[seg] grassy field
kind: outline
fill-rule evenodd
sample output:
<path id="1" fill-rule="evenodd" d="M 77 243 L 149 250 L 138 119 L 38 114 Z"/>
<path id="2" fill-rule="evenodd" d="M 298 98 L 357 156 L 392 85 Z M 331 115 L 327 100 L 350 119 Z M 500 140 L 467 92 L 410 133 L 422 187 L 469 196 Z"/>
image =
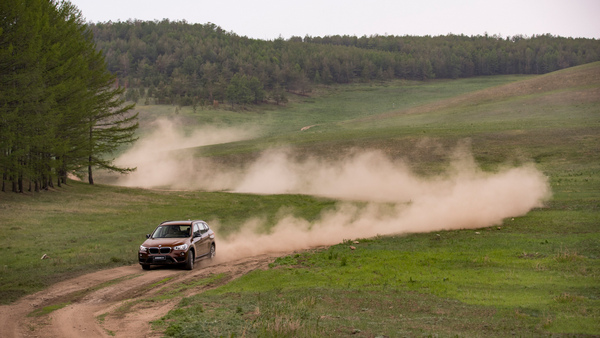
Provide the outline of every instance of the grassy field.
<path id="1" fill-rule="evenodd" d="M 263 150 L 278 146 L 293 147 L 298 155 L 336 158 L 356 148 L 381 150 L 392 158 L 403 158 L 423 176 L 438 173 L 449 164 L 450 150 L 467 141 L 478 164 L 490 171 L 531 161 L 550 178 L 553 196 L 544 208 L 535 209 L 525 216 L 506 219 L 501 225 L 488 228 L 349 240 L 329 248 L 278 258 L 267 271 L 257 271 L 216 289 L 183 300 L 180 307 L 153 324 L 170 336 L 220 335 L 281 336 L 412 336 L 416 335 L 465 336 L 547 335 L 554 333 L 599 335 L 600 325 L 600 64 L 596 63 L 541 76 L 490 77 L 445 81 L 364 84 L 320 89 L 311 96 L 293 98 L 287 107 L 268 106 L 239 111 L 182 109 L 175 112 L 174 107 L 140 106 L 143 127 L 156 117 L 174 115 L 193 125 L 235 126 L 250 123 L 261 126 L 262 133 L 255 139 L 197 148 L 196 154 L 234 165 L 254 159 Z M 264 217 L 272 222 L 282 206 L 310 222 L 319 218 L 322 211 L 336 207 L 334 200 L 298 195 L 257 195 L 216 192 L 143 190 L 72 182 L 61 190 L 33 194 L 0 193 L 0 298 L 4 304 L 68 277 L 103 268 L 135 263 L 137 246 L 156 224 L 167 219 L 201 218 L 219 223 L 219 234 L 234 233 L 249 217 Z M 52 259 L 39 260 L 44 253 Z M 301 127 L 314 126 L 301 133 Z"/>
<path id="2" fill-rule="evenodd" d="M 282 206 L 292 205 L 297 206 L 294 211 L 299 218 L 314 219 L 325 208 L 331 207 L 335 202 L 306 196 L 264 196 L 210 192 L 180 192 L 154 191 L 106 186 L 91 186 L 74 180 L 65 187 L 55 191 L 29 195 L 1 193 L 1 212 L 0 265 L 3 272 L 0 276 L 0 299 L 6 304 L 24 295 L 41 289 L 60 280 L 99 269 L 137 263 L 137 251 L 146 234 L 151 232 L 163 220 L 203 218 L 208 221 L 217 220 L 223 224 L 220 231 L 223 235 L 236 230 L 249 217 L 273 217 Z M 45 254 L 51 258 L 46 260 L 39 259 Z"/>

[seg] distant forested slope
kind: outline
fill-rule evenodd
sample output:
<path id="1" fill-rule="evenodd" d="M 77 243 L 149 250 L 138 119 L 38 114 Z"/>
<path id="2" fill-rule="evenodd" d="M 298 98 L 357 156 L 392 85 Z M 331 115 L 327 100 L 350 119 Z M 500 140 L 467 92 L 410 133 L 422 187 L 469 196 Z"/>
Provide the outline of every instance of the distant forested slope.
<path id="1" fill-rule="evenodd" d="M 441 36 L 355 36 L 295 37 L 270 41 L 252 39 L 227 32 L 214 24 L 194 24 L 165 20 L 161 21 L 133 21 L 90 24 L 98 48 L 103 51 L 110 70 L 118 75 L 120 85 L 128 87 L 128 99 L 147 98 L 157 103 L 187 105 L 211 104 L 214 100 L 245 104 L 270 98 L 278 102 L 285 99 L 285 92 L 307 93 L 313 85 L 396 79 L 425 80 L 435 78 L 456 78 L 486 75 L 515 74 L 541 74 L 564 68 L 600 60 L 600 41 L 593 39 L 574 39 L 548 35 L 504 37 L 451 35 Z"/>

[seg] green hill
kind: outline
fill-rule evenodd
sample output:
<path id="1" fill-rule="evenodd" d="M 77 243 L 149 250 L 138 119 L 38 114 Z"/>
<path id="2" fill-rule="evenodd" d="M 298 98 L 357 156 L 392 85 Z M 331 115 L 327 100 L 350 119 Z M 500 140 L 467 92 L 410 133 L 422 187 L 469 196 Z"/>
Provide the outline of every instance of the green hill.
<path id="1" fill-rule="evenodd" d="M 301 165 L 306 158 L 332 163 L 355 151 L 378 150 L 392 161 L 401 159 L 421 177 L 441 180 L 452 175 L 447 166 L 455 159 L 453 150 L 468 143 L 476 163 L 487 177 L 530 163 L 548 177 L 553 198 L 525 215 L 506 218 L 498 225 L 475 229 L 441 230 L 397 236 L 354 237 L 351 232 L 340 244 L 277 258 L 266 271 L 256 271 L 210 291 L 182 299 L 180 307 L 153 324 L 170 336 L 189 336 L 203 332 L 207 335 L 294 336 L 319 336 L 362 335 L 367 336 L 464 335 L 468 336 L 547 335 L 553 334 L 600 335 L 600 296 L 597 282 L 600 277 L 600 212 L 600 62 L 538 76 L 509 76 L 415 82 L 400 81 L 382 84 L 358 84 L 320 89 L 309 96 L 298 96 L 285 107 L 267 105 L 239 111 L 223 109 L 198 110 L 160 106 L 138 106 L 145 136 L 155 117 L 174 117 L 185 122 L 182 129 L 191 135 L 196 127 L 205 124 L 215 129 L 251 125 L 261 127 L 250 139 L 203 146 L 184 146 L 173 153 L 199 159 L 209 159 L 222 168 L 242 168 L 255 162 L 266 150 L 287 149 Z M 34 195 L 0 193 L 0 269 L 0 298 L 6 303 L 70 276 L 114 266 L 135 263 L 138 244 L 157 222 L 167 219 L 201 217 L 216 224 L 221 237 L 236 233 L 250 219 L 261 219 L 265 234 L 286 215 L 315 226 L 342 205 L 334 199 L 292 194 L 247 194 L 218 192 L 151 190 L 71 183 L 67 187 Z M 43 260 L 34 240 L 40 238 L 42 228 L 45 252 L 53 259 Z M 383 214 L 394 211 L 398 203 L 384 203 L 377 206 Z M 141 305 L 161 300 L 141 299 Z M 257 242 L 257 249 L 270 244 Z M 359 207 L 368 202 L 350 202 Z"/>
<path id="2" fill-rule="evenodd" d="M 435 155 L 434 148 L 452 149 L 461 140 L 470 139 L 475 157 L 484 165 L 494 165 L 509 160 L 533 158 L 543 166 L 546 157 L 563 158 L 568 161 L 577 161 L 597 153 L 594 147 L 598 130 L 598 90 L 600 75 L 600 63 L 595 63 L 531 78 L 523 77 L 497 77 L 410 83 L 400 82 L 383 86 L 363 85 L 348 86 L 322 96 L 306 98 L 289 108 L 260 114 L 249 113 L 236 115 L 250 115 L 254 121 L 267 129 L 267 135 L 253 140 L 203 147 L 199 151 L 202 156 L 225 157 L 229 154 L 246 154 L 279 145 L 295 147 L 298 152 L 320 156 L 335 157 L 355 147 L 381 150 L 392 157 L 406 157 L 416 166 L 436 166 L 445 159 Z M 418 154 L 413 151 L 417 145 L 423 149 Z M 304 126 L 312 126 L 309 130 L 299 131 Z M 430 145 L 423 144 L 426 139 Z"/>
<path id="3" fill-rule="evenodd" d="M 457 231 L 364 240 L 336 245 L 328 250 L 289 256 L 277 260 L 270 271 L 257 272 L 210 292 L 187 299 L 183 308 L 203 318 L 186 325 L 177 310 L 165 317 L 167 332 L 176 336 L 200 328 L 212 334 L 237 333 L 251 321 L 255 334 L 305 336 L 359 333 L 388 336 L 435 333 L 442 335 L 464 334 L 469 336 L 519 334 L 576 333 L 597 334 L 600 329 L 594 322 L 600 312 L 594 280 L 599 272 L 598 228 L 600 117 L 600 64 L 596 63 L 536 77 L 499 79 L 487 78 L 421 83 L 399 83 L 383 86 L 354 85 L 323 96 L 307 99 L 285 111 L 269 113 L 263 118 L 275 126 L 267 136 L 248 141 L 203 147 L 196 154 L 224 159 L 224 163 L 252 162 L 259 152 L 271 147 L 291 147 L 299 157 L 340 158 L 355 148 L 380 150 L 393 158 L 403 158 L 428 176 L 443 171 L 451 159 L 451 149 L 468 138 L 477 163 L 491 171 L 532 160 L 549 176 L 554 196 L 547 207 L 531 211 L 527 216 L 505 220 L 501 226 L 477 231 Z M 219 313 L 219 325 L 212 327 L 201 324 L 216 319 L 212 313 Z M 199 315 L 195 311 L 208 308 L 214 309 Z M 314 114 L 293 114 L 305 110 Z M 356 251 L 347 250 L 350 245 L 358 247 Z M 301 126 L 313 126 L 301 132 Z M 586 312 L 583 317 L 573 313 Z"/>

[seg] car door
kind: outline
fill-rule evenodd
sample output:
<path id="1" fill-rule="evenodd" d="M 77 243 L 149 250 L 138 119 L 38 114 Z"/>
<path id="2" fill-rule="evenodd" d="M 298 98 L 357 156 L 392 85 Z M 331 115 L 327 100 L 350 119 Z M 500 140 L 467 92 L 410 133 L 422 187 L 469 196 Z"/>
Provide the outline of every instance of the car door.
<path id="1" fill-rule="evenodd" d="M 206 223 L 202 222 L 199 223 L 199 224 L 201 236 L 201 255 L 208 254 L 209 250 L 209 248 L 210 240 L 208 231 L 209 229 Z"/>
<path id="2" fill-rule="evenodd" d="M 202 248 L 202 239 L 201 235 L 200 224 L 198 223 L 194 223 L 193 226 L 193 235 L 191 243 L 194 248 L 196 257 L 201 256 L 203 253 L 204 248 Z"/>

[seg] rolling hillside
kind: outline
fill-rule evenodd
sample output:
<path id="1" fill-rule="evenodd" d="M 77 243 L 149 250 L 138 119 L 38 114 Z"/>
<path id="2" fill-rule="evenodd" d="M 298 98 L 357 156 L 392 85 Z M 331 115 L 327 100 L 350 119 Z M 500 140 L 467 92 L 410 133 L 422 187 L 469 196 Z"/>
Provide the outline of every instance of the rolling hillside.
<path id="1" fill-rule="evenodd" d="M 123 326 L 141 328 L 151 333 L 150 322 L 136 322 L 139 311 L 161 308 L 152 317 L 154 333 L 180 337 L 201 334 L 216 336 L 379 336 L 458 335 L 485 336 L 600 335 L 600 307 L 598 290 L 600 246 L 600 62 L 538 76 L 512 76 L 324 87 L 310 96 L 297 96 L 286 107 L 267 105 L 245 110 L 175 108 L 171 106 L 138 106 L 143 126 L 140 142 L 153 135 L 157 117 L 174 122 L 148 146 L 160 154 L 140 152 L 154 170 L 171 161 L 175 164 L 152 179 L 138 181 L 161 184 L 144 189 L 107 185 L 90 186 L 73 181 L 63 188 L 37 194 L 0 194 L 0 284 L 1 299 L 32 315 L 10 325 L 11 332 L 56 332 L 51 318 L 66 318 L 80 308 L 97 332 L 119 335 Z M 220 260 L 195 275 L 202 278 L 193 282 L 181 270 L 155 269 L 149 275 L 136 268 L 136 250 L 146 234 L 161 220 L 202 217 L 217 229 Z M 250 267 L 240 258 L 285 248 L 289 251 L 280 258 L 262 257 L 260 265 Z M 70 285 L 55 299 L 30 294 L 53 285 Z M 228 130 L 244 139 L 215 138 L 204 144 L 194 143 L 212 132 Z M 542 189 L 524 209 L 506 209 L 528 197 L 538 182 Z M 289 183 L 319 176 L 323 179 L 306 191 Z M 218 189 L 201 188 L 230 172 L 234 174 Z M 337 182 L 337 197 L 311 192 Z M 104 290 L 125 289 L 124 293 L 107 300 Z M 465 192 L 454 199 L 438 194 L 447 190 Z M 258 188 L 275 187 L 277 182 L 287 184 L 284 189 L 261 192 Z M 85 278 L 85 274 L 104 269 L 103 278 Z M 276 175 L 283 170 L 297 175 L 280 181 Z M 42 260 L 38 243 L 43 236 L 46 259 Z M 85 285 L 68 284 L 76 276 L 87 281 Z M 252 177 L 267 177 L 260 185 L 252 185 Z M 99 303 L 106 312 L 98 315 L 92 311 Z M 10 305 L 3 305 L 0 314 L 12 313 Z M 457 170 L 456 161 L 468 168 L 465 172 Z M 494 217 L 474 217 L 488 212 Z M 358 180 L 355 172 L 368 174 Z M 174 147 L 161 149 L 173 140 Z M 284 156 L 267 157 L 274 152 Z"/>
<path id="2" fill-rule="evenodd" d="M 509 77 L 504 84 L 496 82 L 498 78 L 487 78 L 437 81 L 421 83 L 399 83 L 383 86 L 350 86 L 323 97 L 304 99 L 287 110 L 269 111 L 265 114 L 252 116 L 258 124 L 268 127 L 267 136 L 243 141 L 198 148 L 198 156 L 210 156 L 229 163 L 253 158 L 256 153 L 268 148 L 282 146 L 295 148 L 298 153 L 335 158 L 354 148 L 380 149 L 393 158 L 407 158 L 417 167 L 436 165 L 445 160 L 444 155 L 461 140 L 470 139 L 473 152 L 483 165 L 496 165 L 503 161 L 534 159 L 544 165 L 543 157 L 559 157 L 573 161 L 589 156 L 597 156 L 600 86 L 600 63 L 594 63 L 531 78 Z M 551 152 L 544 148 L 545 143 L 552 146 Z M 300 131 L 304 126 L 312 126 L 308 130 Z M 320 106 L 320 102 L 327 102 L 326 106 Z"/>

